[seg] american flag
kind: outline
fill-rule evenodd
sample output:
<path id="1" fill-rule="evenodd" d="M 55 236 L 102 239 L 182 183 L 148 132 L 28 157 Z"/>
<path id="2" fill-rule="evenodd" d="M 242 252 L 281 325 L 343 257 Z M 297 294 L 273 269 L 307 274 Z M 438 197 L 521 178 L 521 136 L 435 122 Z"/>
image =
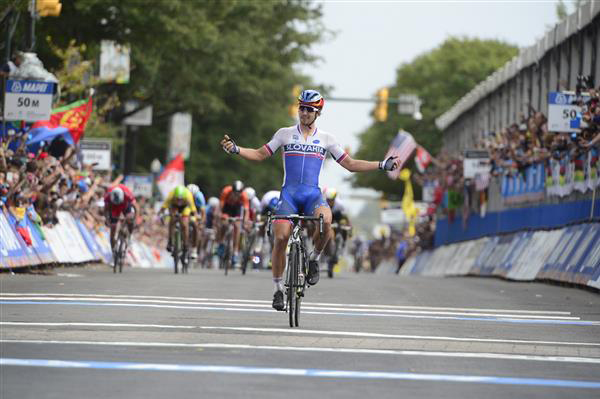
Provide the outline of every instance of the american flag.
<path id="1" fill-rule="evenodd" d="M 392 142 L 386 154 L 384 159 L 390 156 L 397 156 L 397 167 L 395 170 L 387 172 L 389 178 L 396 180 L 404 163 L 406 162 L 416 148 L 416 143 L 412 135 L 405 131 L 400 130 Z"/>

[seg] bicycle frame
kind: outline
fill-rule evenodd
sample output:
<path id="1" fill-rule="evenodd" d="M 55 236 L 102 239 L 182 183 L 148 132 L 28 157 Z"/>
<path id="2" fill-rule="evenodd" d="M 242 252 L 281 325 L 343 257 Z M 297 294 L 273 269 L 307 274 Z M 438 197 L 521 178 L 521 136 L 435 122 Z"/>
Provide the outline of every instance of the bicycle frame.
<path id="1" fill-rule="evenodd" d="M 223 240 L 225 244 L 225 250 L 222 257 L 220 261 L 221 265 L 224 269 L 224 274 L 227 275 L 231 264 L 233 268 L 232 260 L 234 249 L 234 224 L 239 221 L 243 220 L 241 215 L 237 217 L 230 217 L 227 219 L 227 223 L 225 227 L 225 233 L 223 237 Z M 240 235 L 240 242 L 242 237 Z"/>
<path id="2" fill-rule="evenodd" d="M 293 227 L 289 242 L 289 250 L 288 260 L 284 274 L 285 275 L 286 297 L 286 311 L 288 314 L 290 327 L 299 326 L 300 309 L 302 300 L 306 286 L 305 275 L 308 270 L 308 261 L 306 245 L 301 221 L 319 221 L 319 234 L 323 235 L 323 214 L 318 217 L 295 215 L 273 217 L 269 214 L 267 223 L 269 236 L 271 231 L 272 220 L 287 220 L 293 223 Z"/>

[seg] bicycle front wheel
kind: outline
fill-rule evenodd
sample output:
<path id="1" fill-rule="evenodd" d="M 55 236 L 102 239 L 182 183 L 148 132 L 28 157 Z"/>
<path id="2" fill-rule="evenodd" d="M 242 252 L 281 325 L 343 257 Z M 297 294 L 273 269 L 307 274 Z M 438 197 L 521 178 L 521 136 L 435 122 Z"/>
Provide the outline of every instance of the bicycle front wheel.
<path id="1" fill-rule="evenodd" d="M 119 251 L 120 243 L 119 244 L 118 240 L 113 249 L 113 273 L 116 273 L 120 260 L 120 255 Z"/>
<path id="2" fill-rule="evenodd" d="M 178 265 L 181 252 L 181 234 L 179 229 L 180 229 L 179 225 L 176 225 L 175 240 L 172 255 L 173 255 L 174 263 L 174 273 L 178 275 Z"/>
<path id="3" fill-rule="evenodd" d="M 248 267 L 248 262 L 251 261 L 251 254 L 254 243 L 254 235 L 252 235 L 248 237 L 246 241 L 245 246 L 243 253 L 242 264 L 242 273 L 243 275 L 246 273 L 247 265 Z"/>
<path id="4" fill-rule="evenodd" d="M 119 244 L 118 251 L 119 257 L 118 255 L 119 260 L 118 265 L 119 269 L 119 273 L 122 273 L 123 264 L 125 259 L 126 251 L 126 243 L 124 238 L 121 238 Z"/>
<path id="5" fill-rule="evenodd" d="M 290 251 L 288 257 L 287 291 L 288 313 L 290 327 L 294 327 L 298 319 L 298 297 L 297 293 L 298 281 L 298 274 L 299 262 L 297 244 L 291 244 Z"/>

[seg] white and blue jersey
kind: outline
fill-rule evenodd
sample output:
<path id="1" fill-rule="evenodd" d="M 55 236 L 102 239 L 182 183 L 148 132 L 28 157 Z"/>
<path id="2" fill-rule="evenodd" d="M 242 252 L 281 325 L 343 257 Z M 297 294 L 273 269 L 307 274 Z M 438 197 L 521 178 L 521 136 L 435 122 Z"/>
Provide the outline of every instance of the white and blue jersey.
<path id="1" fill-rule="evenodd" d="M 278 148 L 282 147 L 282 154 L 284 170 L 284 182 L 276 215 L 287 215 L 296 213 L 313 214 L 315 209 L 321 206 L 328 206 L 323 198 L 319 186 L 319 178 L 328 151 L 339 164 L 348 156 L 331 134 L 317 129 L 305 139 L 298 125 L 290 127 L 282 128 L 277 131 L 271 140 L 264 146 L 271 156 Z"/>
<path id="2" fill-rule="evenodd" d="M 193 197 L 194 197 L 194 201 L 197 209 L 201 209 L 205 207 L 206 206 L 206 202 L 204 194 L 203 195 L 202 191 L 198 191 Z"/>

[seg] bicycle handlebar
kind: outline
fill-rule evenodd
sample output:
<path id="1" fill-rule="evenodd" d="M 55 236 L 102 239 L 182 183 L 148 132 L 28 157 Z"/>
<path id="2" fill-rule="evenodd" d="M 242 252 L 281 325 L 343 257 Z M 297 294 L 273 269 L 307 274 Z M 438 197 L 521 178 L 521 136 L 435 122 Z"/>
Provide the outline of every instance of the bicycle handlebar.
<path id="1" fill-rule="evenodd" d="M 323 233 L 323 227 L 324 219 L 322 213 L 318 217 L 312 216 L 307 216 L 295 214 L 289 215 L 283 215 L 277 216 L 279 215 L 272 216 L 269 211 L 267 222 L 268 227 L 268 231 L 269 237 L 271 234 L 271 225 L 273 220 L 288 220 L 295 224 L 299 223 L 301 221 L 319 221 L 319 234 L 322 235 Z"/>

